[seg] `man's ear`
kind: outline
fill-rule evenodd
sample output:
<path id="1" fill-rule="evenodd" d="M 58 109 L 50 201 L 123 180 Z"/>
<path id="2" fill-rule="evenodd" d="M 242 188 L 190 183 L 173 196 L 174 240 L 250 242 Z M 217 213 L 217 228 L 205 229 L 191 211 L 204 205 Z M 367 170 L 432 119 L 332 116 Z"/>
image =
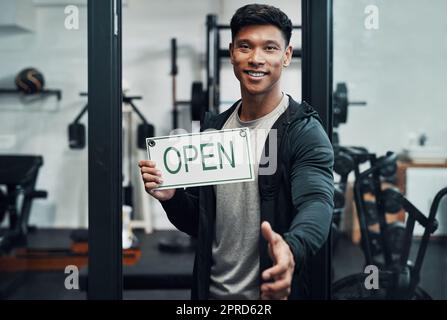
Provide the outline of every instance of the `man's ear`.
<path id="1" fill-rule="evenodd" d="M 233 62 L 233 44 L 231 43 L 229 44 L 229 48 L 230 60 L 231 64 L 235 64 Z"/>
<path id="2" fill-rule="evenodd" d="M 290 45 L 286 48 L 284 56 L 283 67 L 288 67 L 291 61 L 293 52 L 293 47 Z"/>

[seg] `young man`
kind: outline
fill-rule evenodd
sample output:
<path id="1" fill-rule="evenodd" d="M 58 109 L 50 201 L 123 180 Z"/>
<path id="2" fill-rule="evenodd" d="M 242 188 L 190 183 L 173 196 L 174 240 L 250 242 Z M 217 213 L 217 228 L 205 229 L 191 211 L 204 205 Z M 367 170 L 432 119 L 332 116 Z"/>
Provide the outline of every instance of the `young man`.
<path id="1" fill-rule="evenodd" d="M 254 151 L 256 180 L 251 182 L 158 191 L 154 190 L 162 181 L 162 174 L 151 161 L 140 161 L 141 173 L 147 192 L 160 201 L 170 220 L 177 228 L 197 238 L 197 246 L 192 293 L 192 299 L 292 299 L 309 297 L 309 258 L 317 252 L 327 239 L 332 217 L 333 201 L 333 151 L 329 140 L 319 121 L 318 115 L 304 102 L 300 104 L 281 91 L 280 82 L 282 71 L 291 62 L 292 48 L 289 44 L 292 28 L 292 24 L 286 15 L 277 8 L 266 5 L 247 5 L 237 10 L 231 21 L 232 41 L 229 48 L 234 72 L 240 83 L 241 99 L 225 112 L 204 120 L 202 131 L 209 128 L 222 129 L 249 127 Z"/>

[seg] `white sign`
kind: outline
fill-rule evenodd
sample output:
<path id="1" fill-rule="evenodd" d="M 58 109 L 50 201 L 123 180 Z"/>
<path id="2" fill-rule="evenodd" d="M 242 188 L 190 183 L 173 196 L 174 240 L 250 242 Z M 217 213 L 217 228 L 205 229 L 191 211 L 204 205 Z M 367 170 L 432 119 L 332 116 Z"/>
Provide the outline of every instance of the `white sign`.
<path id="1" fill-rule="evenodd" d="M 252 163 L 252 153 L 250 143 L 250 133 L 248 128 L 241 128 L 216 131 L 206 131 L 198 133 L 146 138 L 148 158 L 156 163 L 156 168 L 162 172 L 163 183 L 157 190 L 174 188 L 232 183 L 255 180 Z"/>

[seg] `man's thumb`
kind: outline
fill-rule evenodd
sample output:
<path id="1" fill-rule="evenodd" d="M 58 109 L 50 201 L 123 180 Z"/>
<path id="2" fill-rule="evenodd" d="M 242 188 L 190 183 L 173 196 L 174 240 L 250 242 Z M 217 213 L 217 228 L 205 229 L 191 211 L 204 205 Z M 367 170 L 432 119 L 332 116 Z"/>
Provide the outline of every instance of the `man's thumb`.
<path id="1" fill-rule="evenodd" d="M 270 243 L 272 243 L 274 239 L 274 233 L 269 223 L 270 222 L 264 221 L 261 225 L 261 232 L 264 238 Z"/>

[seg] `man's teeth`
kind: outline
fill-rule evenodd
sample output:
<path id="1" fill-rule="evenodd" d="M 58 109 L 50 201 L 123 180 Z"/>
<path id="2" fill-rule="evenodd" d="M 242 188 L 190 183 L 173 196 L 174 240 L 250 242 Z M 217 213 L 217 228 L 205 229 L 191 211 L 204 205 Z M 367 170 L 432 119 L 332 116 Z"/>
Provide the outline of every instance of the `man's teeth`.
<path id="1" fill-rule="evenodd" d="M 248 73 L 250 76 L 257 77 L 261 77 L 265 75 L 265 73 L 261 72 L 252 72 L 248 71 Z"/>

